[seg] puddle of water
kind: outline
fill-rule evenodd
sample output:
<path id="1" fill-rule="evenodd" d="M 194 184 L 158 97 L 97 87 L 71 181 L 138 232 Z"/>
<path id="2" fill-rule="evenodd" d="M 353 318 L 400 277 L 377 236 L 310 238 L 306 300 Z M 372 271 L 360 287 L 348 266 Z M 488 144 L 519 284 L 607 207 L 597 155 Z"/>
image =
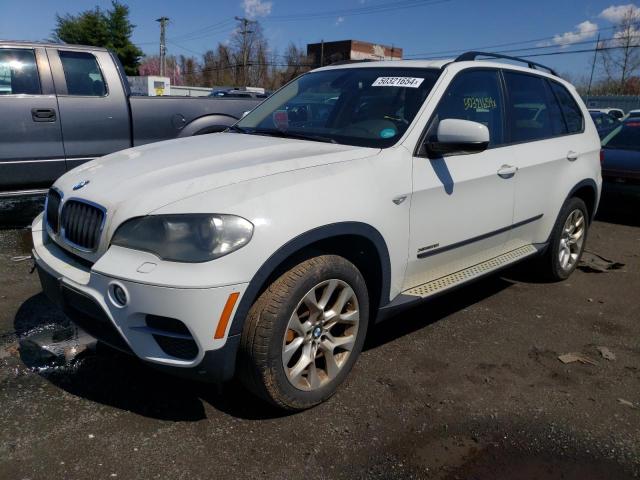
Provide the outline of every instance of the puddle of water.
<path id="1" fill-rule="evenodd" d="M 62 371 L 69 372 L 78 368 L 81 361 L 79 357 L 84 351 L 95 349 L 96 340 L 85 332 L 74 326 L 62 326 L 58 324 L 51 324 L 35 327 L 18 338 L 20 360 L 32 371 L 43 374 Z"/>

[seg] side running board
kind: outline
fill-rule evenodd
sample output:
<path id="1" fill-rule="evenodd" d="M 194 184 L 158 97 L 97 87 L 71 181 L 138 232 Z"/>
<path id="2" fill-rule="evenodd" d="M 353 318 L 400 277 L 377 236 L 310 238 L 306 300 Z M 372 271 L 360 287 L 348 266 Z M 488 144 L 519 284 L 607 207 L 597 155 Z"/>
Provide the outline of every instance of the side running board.
<path id="1" fill-rule="evenodd" d="M 402 294 L 416 297 L 425 298 L 449 289 L 502 268 L 534 254 L 539 251 L 532 245 L 527 245 L 475 265 L 459 271 L 417 286 L 401 293 Z"/>

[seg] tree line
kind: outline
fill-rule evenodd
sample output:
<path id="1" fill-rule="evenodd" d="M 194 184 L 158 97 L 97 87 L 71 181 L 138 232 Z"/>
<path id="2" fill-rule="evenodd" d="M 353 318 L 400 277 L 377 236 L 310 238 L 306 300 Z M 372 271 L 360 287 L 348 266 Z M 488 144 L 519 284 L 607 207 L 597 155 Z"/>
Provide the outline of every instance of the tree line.
<path id="1" fill-rule="evenodd" d="M 304 49 L 291 43 L 281 55 L 271 49 L 259 23 L 252 20 L 250 29 L 245 35 L 239 27 L 234 32 L 228 42 L 221 43 L 199 55 L 166 55 L 166 73 L 172 84 L 209 87 L 220 86 L 257 86 L 273 90 L 311 68 Z M 113 0 L 111 8 L 105 11 L 99 7 L 74 15 L 57 15 L 53 38 L 57 42 L 106 47 L 115 52 L 124 66 L 127 75 L 158 75 L 160 71 L 159 55 L 146 55 L 130 40 L 135 27 L 129 20 L 129 6 Z M 183 48 L 169 42 L 167 46 L 169 51 Z"/>

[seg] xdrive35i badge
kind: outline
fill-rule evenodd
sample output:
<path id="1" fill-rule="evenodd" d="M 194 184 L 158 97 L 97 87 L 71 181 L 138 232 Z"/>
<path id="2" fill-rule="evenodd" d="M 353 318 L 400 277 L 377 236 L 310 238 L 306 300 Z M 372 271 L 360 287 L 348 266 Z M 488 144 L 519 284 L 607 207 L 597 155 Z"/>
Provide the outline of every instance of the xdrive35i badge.
<path id="1" fill-rule="evenodd" d="M 77 183 L 71 188 L 75 191 L 78 190 L 90 183 L 90 180 L 83 180 L 83 181 Z"/>

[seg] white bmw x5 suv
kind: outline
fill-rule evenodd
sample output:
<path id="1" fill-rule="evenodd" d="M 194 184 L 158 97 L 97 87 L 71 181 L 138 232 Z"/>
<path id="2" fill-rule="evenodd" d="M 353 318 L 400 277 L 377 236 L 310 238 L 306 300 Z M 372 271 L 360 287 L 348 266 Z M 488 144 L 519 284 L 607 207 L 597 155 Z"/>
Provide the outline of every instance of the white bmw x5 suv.
<path id="1" fill-rule="evenodd" d="M 226 132 L 151 144 L 115 153 L 78 167 L 60 178 L 49 191 L 45 211 L 33 223 L 34 256 L 44 291 L 73 321 L 104 342 L 172 372 L 210 381 L 225 381 L 237 374 L 253 393 L 285 409 L 305 409 L 329 398 L 349 373 L 362 348 L 368 326 L 408 306 L 529 257 L 538 256 L 539 265 L 550 279 L 563 280 L 575 269 L 599 201 L 601 182 L 598 133 L 574 87 L 536 63 L 521 67 L 498 60 L 479 60 L 473 51 L 451 61 L 391 61 L 332 66 L 306 73 L 280 89 Z"/>

